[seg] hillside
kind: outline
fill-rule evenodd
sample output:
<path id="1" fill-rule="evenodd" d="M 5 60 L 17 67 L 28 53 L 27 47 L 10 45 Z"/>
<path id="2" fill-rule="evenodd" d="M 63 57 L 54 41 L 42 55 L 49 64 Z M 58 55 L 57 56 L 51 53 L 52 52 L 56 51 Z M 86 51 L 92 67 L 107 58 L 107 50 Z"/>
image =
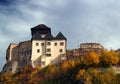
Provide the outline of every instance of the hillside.
<path id="1" fill-rule="evenodd" d="M 111 52 L 105 52 L 104 51 L 103 56 L 100 56 L 94 52 L 90 52 L 84 59 L 84 60 L 81 58 L 76 59 L 67 61 L 62 62 L 64 63 L 48 66 L 43 69 L 41 69 L 41 67 L 32 68 L 31 66 L 27 66 L 22 69 L 18 72 L 14 74 L 11 73 L 5 74 L 0 75 L 0 83 L 14 84 L 18 83 L 19 84 L 54 84 L 89 84 L 120 84 L 120 75 L 115 73 L 111 67 L 112 66 L 114 65 L 115 66 L 119 64 L 119 58 L 116 53 L 112 51 L 113 52 L 109 51 Z M 111 60 L 110 62 L 110 58 L 112 58 Z"/>

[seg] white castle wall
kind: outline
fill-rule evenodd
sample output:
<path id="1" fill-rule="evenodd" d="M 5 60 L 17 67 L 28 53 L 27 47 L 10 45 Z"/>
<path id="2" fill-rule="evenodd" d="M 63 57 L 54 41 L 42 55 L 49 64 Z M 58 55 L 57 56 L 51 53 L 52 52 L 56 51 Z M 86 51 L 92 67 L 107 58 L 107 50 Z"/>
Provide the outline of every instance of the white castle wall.
<path id="1" fill-rule="evenodd" d="M 46 55 L 45 58 L 45 66 L 47 66 L 49 64 L 53 64 L 57 63 L 61 61 L 61 54 L 65 54 L 66 52 L 66 41 L 64 40 L 52 40 L 48 41 L 42 40 L 33 40 L 32 43 L 32 55 L 31 59 L 32 61 L 33 67 L 38 66 L 42 65 L 41 64 L 40 60 L 42 55 L 46 54 L 44 55 Z M 62 41 L 64 45 L 61 46 L 60 44 Z M 40 45 L 43 43 L 45 44 L 44 47 Z M 48 42 L 52 43 L 49 45 L 47 45 Z M 37 51 L 39 48 L 40 52 L 38 53 Z M 51 54 L 51 56 L 47 56 L 47 54 Z M 50 49 L 50 52 L 47 51 L 47 49 Z M 36 46 L 36 43 L 38 43 L 38 46 Z M 60 49 L 62 49 L 62 52 L 60 52 Z M 56 47 L 55 44 L 55 43 L 57 43 Z"/>

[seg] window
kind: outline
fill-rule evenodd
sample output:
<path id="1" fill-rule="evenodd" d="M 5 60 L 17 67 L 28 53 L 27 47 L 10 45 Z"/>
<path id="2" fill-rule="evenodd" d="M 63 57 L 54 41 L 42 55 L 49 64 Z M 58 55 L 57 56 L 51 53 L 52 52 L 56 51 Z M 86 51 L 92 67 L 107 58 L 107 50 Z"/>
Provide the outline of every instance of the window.
<path id="1" fill-rule="evenodd" d="M 58 51 L 61 53 L 64 51 L 61 49 Z"/>
<path id="2" fill-rule="evenodd" d="M 24 52 L 24 56 L 26 56 L 26 52 Z"/>
<path id="3" fill-rule="evenodd" d="M 40 51 L 40 49 L 37 49 L 37 53 L 41 52 Z"/>
<path id="4" fill-rule="evenodd" d="M 41 61 L 41 65 L 44 66 L 45 64 L 44 60 L 42 63 Z"/>
<path id="5" fill-rule="evenodd" d="M 50 45 L 52 44 L 49 42 L 47 42 L 48 47 Z"/>
<path id="6" fill-rule="evenodd" d="M 57 46 L 57 43 L 54 43 L 54 46 Z"/>
<path id="7" fill-rule="evenodd" d="M 60 42 L 60 46 L 63 46 L 64 44 L 64 42 Z"/>
<path id="8" fill-rule="evenodd" d="M 41 46 L 44 46 L 44 43 L 41 43 Z"/>
<path id="9" fill-rule="evenodd" d="M 29 52 L 29 51 L 26 51 L 28 56 Z"/>
<path id="10" fill-rule="evenodd" d="M 36 46 L 39 46 L 39 43 L 36 43 Z"/>
<path id="11" fill-rule="evenodd" d="M 10 68 L 10 71 L 12 71 L 12 68 Z"/>
<path id="12" fill-rule="evenodd" d="M 33 53 L 32 52 L 32 50 L 29 50 L 29 54 Z"/>
<path id="13" fill-rule="evenodd" d="M 18 68 L 19 72 L 21 69 L 22 68 Z"/>
<path id="14" fill-rule="evenodd" d="M 47 54 L 47 56 L 51 56 L 51 54 Z"/>
<path id="15" fill-rule="evenodd" d="M 51 52 L 51 49 L 47 49 L 47 52 Z"/>
<path id="16" fill-rule="evenodd" d="M 53 60 L 51 60 L 51 63 L 53 63 Z"/>

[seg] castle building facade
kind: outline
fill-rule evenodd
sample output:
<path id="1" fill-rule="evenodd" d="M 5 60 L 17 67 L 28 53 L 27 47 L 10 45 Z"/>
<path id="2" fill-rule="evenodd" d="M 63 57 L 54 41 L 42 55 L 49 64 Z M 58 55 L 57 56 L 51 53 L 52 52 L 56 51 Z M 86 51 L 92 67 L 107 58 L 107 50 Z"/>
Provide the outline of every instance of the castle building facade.
<path id="1" fill-rule="evenodd" d="M 2 73 L 13 72 L 13 73 L 21 69 L 21 68 L 25 66 L 30 65 L 33 67 L 41 66 L 43 68 L 47 66 L 48 65 L 50 65 L 62 62 L 62 61 L 66 60 L 66 50 L 67 40 L 65 36 L 64 36 L 60 31 L 56 37 L 53 37 L 52 33 L 51 35 L 51 28 L 50 28 L 43 24 L 41 24 L 33 28 L 31 28 L 31 33 L 32 37 L 31 40 L 21 42 L 18 44 L 11 43 L 8 48 L 6 52 L 6 59 L 7 61 L 3 68 L 3 69 Z"/>

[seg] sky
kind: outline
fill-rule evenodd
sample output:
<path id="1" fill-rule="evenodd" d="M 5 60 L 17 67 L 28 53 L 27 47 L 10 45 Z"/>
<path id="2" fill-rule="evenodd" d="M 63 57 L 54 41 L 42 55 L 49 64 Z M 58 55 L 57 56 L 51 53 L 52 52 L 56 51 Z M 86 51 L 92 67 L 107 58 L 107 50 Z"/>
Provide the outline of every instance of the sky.
<path id="1" fill-rule="evenodd" d="M 31 28 L 40 24 L 44 24 L 49 27 L 51 28 L 53 36 L 55 36 L 61 31 L 67 39 L 67 49 L 79 48 L 78 47 L 80 43 L 92 42 L 96 42 L 99 43 L 108 49 L 116 49 L 120 48 L 120 0 L 0 0 L 0 39 L 1 37 L 0 44 L 0 70 L 2 70 L 2 68 L 6 61 L 5 59 L 6 55 L 6 50 L 8 47 L 10 43 L 18 43 L 22 41 L 30 40 L 31 38 L 31 33 L 30 28 Z"/>

